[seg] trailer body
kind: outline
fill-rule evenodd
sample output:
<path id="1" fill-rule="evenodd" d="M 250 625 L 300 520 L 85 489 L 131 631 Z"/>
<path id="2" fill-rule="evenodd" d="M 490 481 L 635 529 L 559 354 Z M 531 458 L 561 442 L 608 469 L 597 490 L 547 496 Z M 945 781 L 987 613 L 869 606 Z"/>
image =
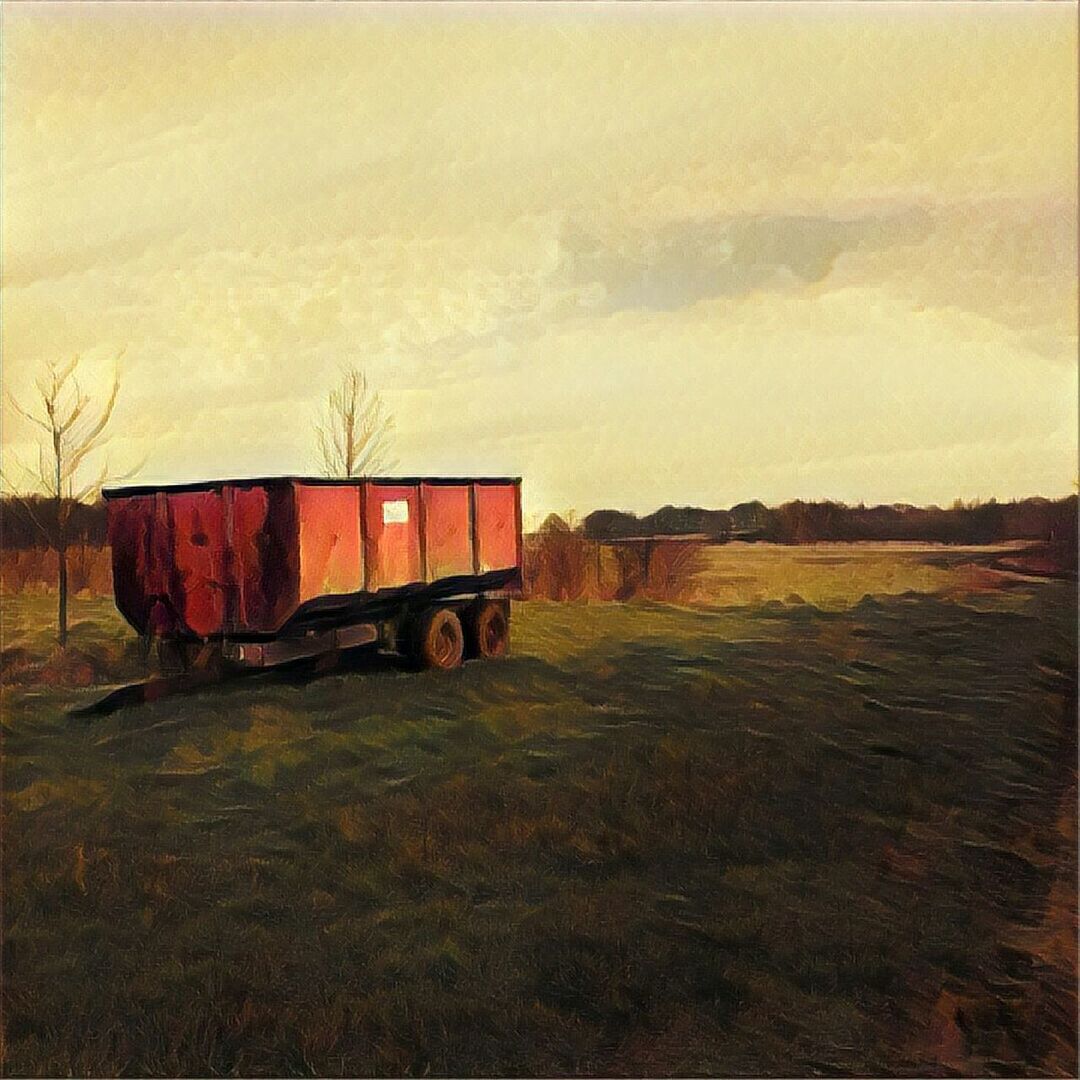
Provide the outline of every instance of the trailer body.
<path id="1" fill-rule="evenodd" d="M 220 640 L 255 645 L 285 638 L 296 651 L 298 638 L 330 637 L 359 644 L 381 620 L 440 601 L 513 595 L 520 587 L 522 552 L 519 478 L 366 478 L 340 481 L 295 476 L 105 490 L 117 608 L 140 634 L 198 641 Z"/>

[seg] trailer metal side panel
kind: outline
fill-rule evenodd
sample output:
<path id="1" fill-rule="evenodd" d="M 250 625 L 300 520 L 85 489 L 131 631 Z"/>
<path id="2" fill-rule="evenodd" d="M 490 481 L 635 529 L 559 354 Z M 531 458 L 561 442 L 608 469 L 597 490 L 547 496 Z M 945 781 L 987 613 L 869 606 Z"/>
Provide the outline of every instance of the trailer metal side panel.
<path id="1" fill-rule="evenodd" d="M 360 512 L 360 490 L 358 485 L 333 486 L 296 484 L 296 493 L 299 527 L 300 573 L 299 598 L 301 602 L 318 596 L 356 592 L 363 587 L 363 575 Z"/>
<path id="2" fill-rule="evenodd" d="M 291 485 L 234 484 L 226 486 L 226 497 L 230 512 L 230 546 L 234 586 L 234 605 L 227 630 L 273 631 L 282 625 L 299 603 L 299 570 L 298 523 L 294 492 Z"/>
<path id="3" fill-rule="evenodd" d="M 156 495 L 141 495 L 117 500 L 109 504 L 108 523 L 108 539 L 112 553 L 114 594 L 117 607 L 131 624 L 141 630 L 147 625 L 154 597 L 168 593 L 168 569 L 171 565 L 171 546 L 162 530 L 155 527 Z"/>
<path id="4" fill-rule="evenodd" d="M 473 485 L 474 492 L 477 571 L 481 573 L 518 566 L 520 562 L 519 540 L 520 534 L 520 518 L 519 489 L 516 484 L 493 484 L 477 483 Z"/>
<path id="5" fill-rule="evenodd" d="M 262 560 L 259 539 L 267 524 L 269 498 L 266 489 L 260 486 L 245 487 L 230 484 L 225 491 L 229 516 L 229 535 L 234 583 L 232 622 L 236 625 L 259 625 L 265 622 L 267 613 L 262 590 Z"/>
<path id="6" fill-rule="evenodd" d="M 365 487 L 363 531 L 363 546 L 366 569 L 366 590 L 371 591 L 422 581 L 422 572 L 419 521 L 419 485 L 401 485 L 366 482 Z"/>
<path id="7" fill-rule="evenodd" d="M 177 493 L 167 497 L 173 544 L 173 562 L 179 581 L 174 580 L 170 596 L 186 627 L 196 635 L 204 636 L 221 632 L 224 625 L 227 592 L 231 584 L 227 565 L 228 543 L 224 501 L 221 491 Z"/>
<path id="8" fill-rule="evenodd" d="M 469 521 L 469 486 L 421 483 L 421 494 L 423 517 L 423 533 L 426 561 L 426 580 L 430 582 L 445 577 L 473 573 L 473 562 Z"/>

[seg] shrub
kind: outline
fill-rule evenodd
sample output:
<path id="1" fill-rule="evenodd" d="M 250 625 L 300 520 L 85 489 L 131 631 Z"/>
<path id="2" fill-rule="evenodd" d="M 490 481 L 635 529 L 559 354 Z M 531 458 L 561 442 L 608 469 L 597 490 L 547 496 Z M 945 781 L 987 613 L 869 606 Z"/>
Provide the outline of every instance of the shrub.
<path id="1" fill-rule="evenodd" d="M 526 537 L 523 576 L 526 597 L 555 600 L 595 599 L 624 601 L 639 596 L 657 600 L 685 601 L 691 598 L 693 581 L 701 565 L 702 542 L 696 541 L 667 540 L 663 541 L 644 540 L 620 541 L 605 544 L 568 530 L 548 530 Z"/>
<path id="2" fill-rule="evenodd" d="M 6 593 L 29 591 L 53 591 L 57 587 L 58 569 L 58 558 L 55 550 L 39 547 L 30 547 L 21 549 L 4 549 L 0 554 L 0 587 Z M 70 590 L 72 594 L 84 592 L 94 596 L 110 596 L 112 592 L 111 557 L 108 547 L 86 544 L 71 546 L 68 553 Z"/>

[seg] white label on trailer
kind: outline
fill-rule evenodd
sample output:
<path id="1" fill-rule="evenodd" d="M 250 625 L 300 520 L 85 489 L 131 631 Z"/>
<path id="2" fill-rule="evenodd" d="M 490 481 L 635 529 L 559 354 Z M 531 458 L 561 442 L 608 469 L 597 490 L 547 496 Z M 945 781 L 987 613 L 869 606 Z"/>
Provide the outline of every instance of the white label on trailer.
<path id="1" fill-rule="evenodd" d="M 403 523 L 407 523 L 409 518 L 408 511 L 408 500 L 395 500 L 393 501 L 387 501 L 382 504 L 383 518 L 383 524 Z"/>

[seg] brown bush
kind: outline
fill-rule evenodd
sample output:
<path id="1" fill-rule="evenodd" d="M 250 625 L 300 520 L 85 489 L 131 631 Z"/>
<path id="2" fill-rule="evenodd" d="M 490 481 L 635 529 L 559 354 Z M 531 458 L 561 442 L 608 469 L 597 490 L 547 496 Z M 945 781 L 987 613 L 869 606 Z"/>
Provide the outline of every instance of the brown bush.
<path id="1" fill-rule="evenodd" d="M 701 565 L 702 542 L 680 540 L 640 540 L 605 543 L 588 540 L 578 532 L 552 530 L 527 536 L 525 543 L 523 577 L 526 598 L 559 600 L 592 599 L 625 601 L 639 596 L 657 600 L 685 602 L 692 598 L 694 579 Z"/>
<path id="2" fill-rule="evenodd" d="M 525 543 L 523 574 L 526 596 L 558 600 L 574 600 L 586 596 L 591 569 L 594 589 L 596 581 L 595 560 L 597 545 L 584 540 L 580 535 L 571 532 L 551 531 L 530 536 Z"/>
<path id="3" fill-rule="evenodd" d="M 675 540 L 657 542 L 651 546 L 646 555 L 646 571 L 642 591 L 652 599 L 676 602 L 687 602 L 693 598 L 695 579 L 703 564 L 703 545 L 699 542 Z"/>
<path id="4" fill-rule="evenodd" d="M 52 549 L 31 547 L 17 550 L 6 549 L 0 552 L 0 586 L 6 594 L 24 591 L 53 591 L 57 588 L 58 566 L 58 554 Z M 72 596 L 84 591 L 94 596 L 110 596 L 112 592 L 111 557 L 109 548 L 79 544 L 68 549 L 69 584 Z"/>
<path id="5" fill-rule="evenodd" d="M 106 547 L 96 547 L 88 545 L 81 545 L 69 551 L 69 578 L 72 590 L 76 594 L 85 590 L 94 596 L 112 596 L 112 581 L 111 550 Z"/>

